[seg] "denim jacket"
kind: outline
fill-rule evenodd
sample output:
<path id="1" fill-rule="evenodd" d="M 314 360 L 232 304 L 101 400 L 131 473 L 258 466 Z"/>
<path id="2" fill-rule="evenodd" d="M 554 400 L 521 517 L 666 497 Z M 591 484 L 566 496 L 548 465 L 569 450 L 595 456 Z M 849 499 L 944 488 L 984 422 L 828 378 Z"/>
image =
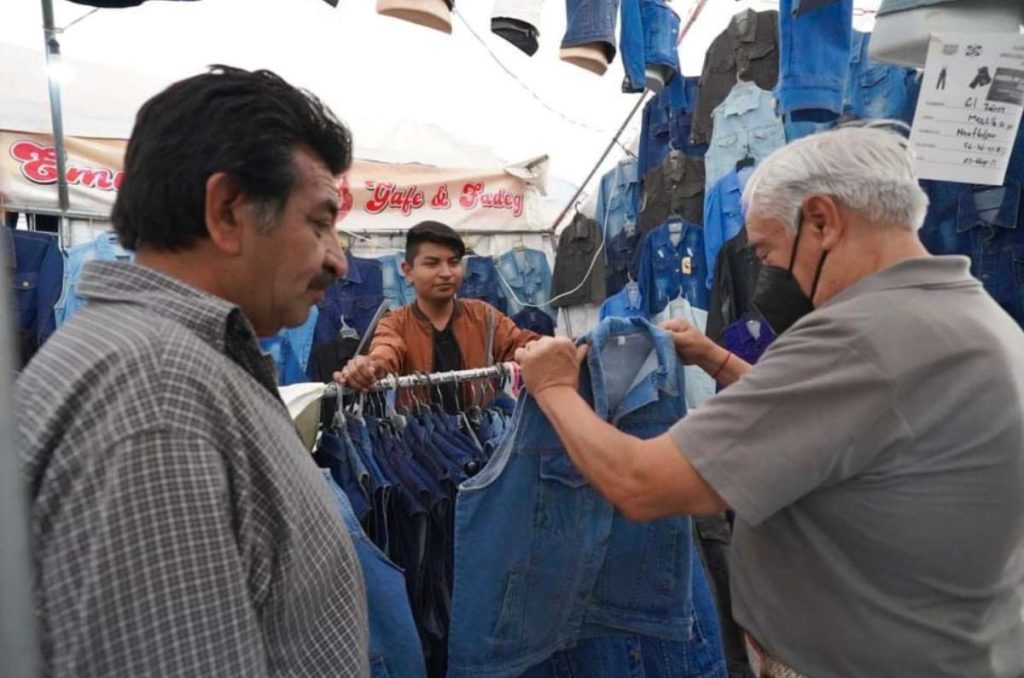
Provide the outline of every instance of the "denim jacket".
<path id="1" fill-rule="evenodd" d="M 843 113 L 844 117 L 855 119 L 899 119 L 910 124 L 914 114 L 915 95 L 918 84 L 917 70 L 871 61 L 868 54 L 871 34 L 853 30 L 848 82 Z"/>
<path id="2" fill-rule="evenodd" d="M 482 300 L 498 309 L 503 313 L 507 313 L 507 298 L 498 277 L 497 270 L 494 260 L 489 257 L 474 255 L 468 255 L 463 260 L 463 280 L 457 296 Z"/>
<path id="3" fill-rule="evenodd" d="M 401 264 L 405 256 L 399 253 L 378 258 L 382 264 L 383 294 L 390 302 L 390 308 L 396 308 L 413 302 L 416 297 L 414 287 L 406 281 L 401 270 Z"/>
<path id="4" fill-rule="evenodd" d="M 824 121 L 836 119 L 843 111 L 844 96 L 847 89 L 847 75 L 851 53 L 851 43 L 853 0 L 782 0 L 779 8 L 781 56 L 778 89 L 779 113 L 793 116 L 794 121 Z"/>
<path id="5" fill-rule="evenodd" d="M 621 0 L 620 11 L 621 17 L 620 46 L 626 76 L 622 88 L 624 92 L 644 92 L 646 84 L 645 71 L 646 66 L 667 66 L 676 78 L 679 70 L 677 43 L 680 25 L 680 19 L 664 0 Z"/>
<path id="6" fill-rule="evenodd" d="M 928 182 L 932 203 L 927 221 L 921 231 L 921 240 L 933 254 L 961 254 L 971 257 L 971 274 L 979 279 L 989 294 L 1024 328 L 1024 210 L 1022 206 L 1022 183 L 1011 172 L 1003 187 L 991 187 Z"/>
<path id="7" fill-rule="evenodd" d="M 55 307 L 56 325 L 60 326 L 84 305 L 86 301 L 77 294 L 77 286 L 85 263 L 92 260 L 107 261 L 132 261 L 134 254 L 120 246 L 116 235 L 112 231 L 101 234 L 92 241 L 70 248 L 66 253 L 62 295 Z"/>
<path id="8" fill-rule="evenodd" d="M 338 281 L 328 289 L 325 299 L 319 305 L 319 314 L 314 334 L 313 346 L 319 346 L 334 341 L 344 326 L 354 329 L 359 336 L 365 333 L 378 307 L 384 299 L 382 266 L 380 261 L 348 255 L 349 266 L 347 278 Z"/>
<path id="9" fill-rule="evenodd" d="M 711 188 L 714 184 L 735 168 L 739 161 L 749 157 L 759 162 L 786 143 L 784 126 L 774 111 L 774 99 L 771 92 L 761 89 L 753 83 L 746 82 L 737 84 L 727 98 L 714 112 L 714 132 L 710 148 L 705 158 L 707 188 Z"/>
<path id="10" fill-rule="evenodd" d="M 634 634 L 686 642 L 695 636 L 690 574 L 693 563 L 690 519 L 681 517 L 636 524 L 623 516 L 578 473 L 547 419 L 526 392 L 518 400 L 511 426 L 486 468 L 460 487 L 456 510 L 455 581 L 449 642 L 449 678 L 512 678 L 585 638 L 613 634 Z M 625 432 L 646 439 L 662 434 L 685 414 L 685 378 L 670 335 L 641 319 L 608 319 L 586 339 L 591 347 L 581 374 L 580 392 L 599 416 Z"/>
<path id="11" fill-rule="evenodd" d="M 643 307 L 647 317 L 654 317 L 667 307 L 670 301 L 679 297 L 685 298 L 695 307 L 704 310 L 708 309 L 707 269 L 705 258 L 703 229 L 698 225 L 683 221 L 670 221 L 648 234 L 645 238 L 641 253 L 638 280 L 644 302 Z M 677 243 L 672 242 L 674 237 L 678 239 Z"/>
<path id="12" fill-rule="evenodd" d="M 705 195 L 705 165 L 704 158 L 687 156 L 679 152 L 670 152 L 662 164 L 649 172 L 645 178 L 645 191 L 641 207 L 640 228 L 641 232 L 646 233 L 656 228 L 674 215 L 697 224 L 703 224 L 703 208 Z"/>
<path id="13" fill-rule="evenodd" d="M 64 277 L 64 257 L 60 249 L 57 237 L 46 233 L 22 230 L 15 230 L 10 232 L 13 240 L 13 260 L 8 262 L 14 273 L 10 281 L 17 305 L 19 329 L 32 345 L 25 350 L 31 355 L 56 329 L 55 306 L 61 295 Z"/>
<path id="14" fill-rule="evenodd" d="M 637 161 L 622 161 L 602 177 L 599 190 L 596 208 L 596 220 L 601 227 L 606 240 L 611 240 L 624 231 L 631 232 L 637 228 L 638 220 L 638 184 Z"/>
<path id="15" fill-rule="evenodd" d="M 504 292 L 508 299 L 508 313 L 513 315 L 521 311 L 524 307 L 519 301 L 534 306 L 538 306 L 547 313 L 551 313 L 548 303 L 552 281 L 552 273 L 546 254 L 540 250 L 523 248 L 510 250 L 497 257 L 497 269 L 501 276 L 503 284 L 509 287 Z"/>
<path id="16" fill-rule="evenodd" d="M 274 360 L 278 375 L 279 384 L 288 385 L 308 381 L 308 367 L 313 345 L 314 335 L 319 316 L 319 307 L 312 306 L 306 321 L 300 326 L 283 330 L 273 337 L 261 339 L 260 343 L 262 350 L 270 355 Z"/>

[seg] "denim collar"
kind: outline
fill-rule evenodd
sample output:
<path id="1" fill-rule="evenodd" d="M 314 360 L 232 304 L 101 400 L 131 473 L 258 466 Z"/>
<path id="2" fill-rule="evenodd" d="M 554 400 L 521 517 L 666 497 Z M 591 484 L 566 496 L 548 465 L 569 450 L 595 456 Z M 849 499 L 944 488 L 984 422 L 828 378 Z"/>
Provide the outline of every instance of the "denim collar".
<path id="1" fill-rule="evenodd" d="M 670 335 L 641 318 L 624 318 L 612 317 L 604 320 L 587 336 L 578 341 L 591 345 L 587 357 L 595 412 L 604 420 L 616 420 L 649 404 L 658 400 L 658 390 L 673 396 L 679 396 L 678 386 L 669 369 L 676 364 L 675 350 Z M 600 358 L 603 348 L 622 336 L 648 334 L 652 344 L 652 351 L 614 413 L 609 411 L 604 366 Z"/>
<path id="2" fill-rule="evenodd" d="M 758 36 L 758 18 L 757 13 L 751 8 L 739 13 L 732 18 L 727 29 L 730 36 L 735 40 L 748 43 L 755 42 Z M 741 31 L 741 19 L 745 22 L 746 30 Z"/>
<path id="3" fill-rule="evenodd" d="M 957 232 L 962 233 L 983 226 L 997 226 L 1009 229 L 1016 229 L 1020 213 L 1021 193 L 1021 185 L 1019 181 L 1009 179 L 1003 187 L 974 189 L 965 191 L 959 199 L 958 209 Z M 984 219 L 978 212 L 974 197 L 976 193 L 992 191 L 1001 190 L 1005 191 L 999 210 L 991 221 Z"/>
<path id="4" fill-rule="evenodd" d="M 515 268 L 517 273 L 524 277 L 528 277 L 535 272 L 539 271 L 538 267 L 534 265 L 532 254 L 531 250 L 527 249 L 520 251 L 512 249 L 505 255 Z M 520 263 L 520 253 L 522 261 Z"/>
<path id="5" fill-rule="evenodd" d="M 591 236 L 591 229 L 589 228 L 591 220 L 583 214 L 577 213 L 573 220 L 567 228 L 567 234 L 570 240 L 574 241 L 583 240 L 588 240 Z"/>
<path id="6" fill-rule="evenodd" d="M 699 225 L 682 219 L 669 219 L 666 223 L 650 232 L 647 237 L 651 240 L 653 247 L 668 246 L 677 249 L 687 246 L 686 240 L 686 236 L 693 228 L 703 232 L 703 228 Z M 670 224 L 681 223 L 682 227 L 680 241 L 678 245 L 674 245 L 671 240 Z"/>
<path id="7" fill-rule="evenodd" d="M 363 280 L 357 264 L 366 261 L 349 253 L 347 253 L 348 263 L 349 263 L 348 270 L 346 277 L 338 282 L 342 284 L 347 285 L 361 285 Z"/>
<path id="8" fill-rule="evenodd" d="M 741 82 L 736 85 L 728 96 L 722 107 L 726 115 L 742 115 L 750 111 L 755 110 L 761 105 L 761 95 L 763 91 L 754 82 Z"/>

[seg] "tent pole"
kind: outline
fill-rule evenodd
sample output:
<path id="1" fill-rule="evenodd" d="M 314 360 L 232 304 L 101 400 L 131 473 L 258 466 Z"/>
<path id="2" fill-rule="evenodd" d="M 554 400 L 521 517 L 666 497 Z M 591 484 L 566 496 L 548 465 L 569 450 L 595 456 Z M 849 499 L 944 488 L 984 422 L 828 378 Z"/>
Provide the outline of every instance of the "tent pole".
<path id="1" fill-rule="evenodd" d="M 69 199 L 66 168 L 66 158 L 61 95 L 61 84 L 56 76 L 55 71 L 60 62 L 60 47 L 57 37 L 58 32 L 55 26 L 52 0 L 41 0 L 42 4 L 46 59 L 48 75 L 47 75 L 57 170 L 58 174 L 57 180 L 58 196 L 61 218 L 60 230 L 62 244 L 66 245 L 69 241 L 64 235 L 66 215 L 69 209 Z"/>
<path id="2" fill-rule="evenodd" d="M 561 213 L 552 225 L 550 231 L 554 232 L 576 202 L 579 198 L 613 148 L 618 142 L 620 137 L 646 99 L 647 95 L 650 91 L 645 89 L 643 93 L 638 99 L 635 105 L 623 122 L 589 173 L 565 207 Z"/>

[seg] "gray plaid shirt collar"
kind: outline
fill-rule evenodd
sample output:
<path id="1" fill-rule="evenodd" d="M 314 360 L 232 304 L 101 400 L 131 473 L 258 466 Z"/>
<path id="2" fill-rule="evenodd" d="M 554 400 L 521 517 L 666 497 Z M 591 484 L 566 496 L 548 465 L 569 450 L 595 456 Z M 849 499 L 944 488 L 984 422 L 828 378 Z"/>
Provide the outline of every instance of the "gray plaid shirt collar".
<path id="1" fill-rule="evenodd" d="M 228 301 L 193 287 L 172 276 L 129 262 L 89 262 L 84 267 L 77 294 L 90 301 L 138 305 L 180 324 L 193 332 L 202 340 L 240 365 L 277 398 L 278 396 L 276 371 L 272 359 L 261 351 L 255 331 L 239 307 Z"/>

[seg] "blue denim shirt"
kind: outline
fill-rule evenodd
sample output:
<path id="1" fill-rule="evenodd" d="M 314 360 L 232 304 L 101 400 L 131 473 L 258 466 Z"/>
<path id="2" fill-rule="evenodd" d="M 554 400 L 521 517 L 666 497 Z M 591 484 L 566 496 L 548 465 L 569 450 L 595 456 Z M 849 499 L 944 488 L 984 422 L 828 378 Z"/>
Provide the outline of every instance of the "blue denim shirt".
<path id="1" fill-rule="evenodd" d="M 706 187 L 710 188 L 736 167 L 737 162 L 748 157 L 760 162 L 777 149 L 785 145 L 785 131 L 781 121 L 774 112 L 774 99 L 772 93 L 759 88 L 753 83 L 743 82 L 736 85 L 726 99 L 713 113 L 714 123 L 711 145 L 705 157 L 706 165 Z"/>
<path id="2" fill-rule="evenodd" d="M 602 177 L 596 205 L 596 220 L 602 229 L 606 241 L 610 241 L 624 231 L 631 233 L 637 228 L 639 206 L 637 161 L 630 160 L 621 162 Z"/>
<path id="3" fill-rule="evenodd" d="M 853 30 L 849 73 L 843 115 L 855 119 L 899 119 L 908 123 L 912 121 L 919 77 L 916 70 L 869 60 L 869 50 L 871 34 Z"/>
<path id="4" fill-rule="evenodd" d="M 707 267 L 705 262 L 704 231 L 702 227 L 685 221 L 669 221 L 648 234 L 645 238 L 641 253 L 638 281 L 643 299 L 643 308 L 647 317 L 654 317 L 667 307 L 670 301 L 682 296 L 696 308 L 707 310 L 709 293 L 706 285 Z M 677 238 L 679 242 L 673 243 L 673 237 Z"/>
<path id="5" fill-rule="evenodd" d="M 76 312 L 85 305 L 85 299 L 77 295 L 77 286 L 85 263 L 89 261 L 133 261 L 134 254 L 120 246 L 116 235 L 112 231 L 101 234 L 92 241 L 70 248 L 66 254 L 62 295 L 55 307 L 55 318 L 57 326 L 63 324 Z"/>
<path id="6" fill-rule="evenodd" d="M 646 318 L 642 293 L 638 285 L 634 283 L 625 287 L 604 301 L 600 308 L 600 320 L 616 317 L 621 318 Z"/>
<path id="7" fill-rule="evenodd" d="M 838 118 L 843 111 L 844 97 L 847 87 L 847 74 L 850 61 L 853 11 L 853 0 L 781 0 L 779 8 L 780 22 L 780 75 L 777 90 L 780 114 L 792 115 L 795 121 L 824 121 Z"/>
<path id="8" fill-rule="evenodd" d="M 378 307 L 384 299 L 382 263 L 378 260 L 364 258 L 348 255 L 348 274 L 346 278 L 338 281 L 328 289 L 325 299 L 319 304 L 319 314 L 314 332 L 313 346 L 318 346 L 333 341 L 342 329 L 343 324 L 353 329 L 361 336 L 367 329 Z"/>
<path id="9" fill-rule="evenodd" d="M 351 537 L 361 566 L 366 592 L 370 633 L 370 661 L 372 678 L 386 678 L 393 676 L 426 678 L 426 670 L 423 653 L 407 593 L 404 575 L 367 537 L 354 513 L 347 496 L 333 479 L 329 471 L 324 470 L 324 477 L 331 489 L 340 512 Z"/>
<path id="10" fill-rule="evenodd" d="M 485 301 L 495 307 L 500 311 L 507 314 L 507 300 L 498 277 L 496 265 L 492 258 L 483 256 L 470 255 L 463 258 L 463 280 L 458 295 L 459 297 L 479 299 Z"/>
<path id="11" fill-rule="evenodd" d="M 449 678 L 489 678 L 516 676 L 584 638 L 615 634 L 632 634 L 677 641 L 693 639 L 692 570 L 694 566 L 690 519 L 680 517 L 636 524 L 623 516 L 578 473 L 553 429 L 532 398 L 525 393 L 519 398 L 510 430 L 483 471 L 460 487 L 455 515 L 456 553 L 449 649 Z M 627 433 L 646 439 L 661 435 L 685 414 L 685 377 L 670 336 L 643 319 L 607 319 L 586 338 L 591 347 L 581 374 L 580 392 L 598 416 Z"/>
<path id="12" fill-rule="evenodd" d="M 971 258 L 971 274 L 979 279 L 990 295 L 1024 328 L 1024 210 L 1022 206 L 1022 184 L 1018 178 L 1009 178 L 1002 187 L 991 187 L 925 182 L 932 202 L 926 222 L 920 233 L 922 241 L 932 254 L 962 254 Z M 1021 177 L 1011 170 L 1007 177 Z"/>
<path id="13" fill-rule="evenodd" d="M 680 26 L 680 19 L 664 0 L 622 0 L 620 7 L 621 18 L 620 47 L 626 76 L 623 85 L 623 92 L 644 92 L 646 83 L 645 66 L 668 66 L 675 75 L 679 73 L 677 42 Z"/>
<path id="14" fill-rule="evenodd" d="M 750 176 L 753 172 L 753 168 L 744 168 L 738 171 L 730 171 L 707 192 L 704 209 L 705 214 L 704 229 L 705 260 L 708 272 L 706 285 L 710 291 L 713 286 L 717 256 L 725 242 L 736 236 L 744 226 L 745 220 L 742 203 L 742 192 Z"/>
<path id="15" fill-rule="evenodd" d="M 524 248 L 525 249 L 513 249 L 500 255 L 496 261 L 497 269 L 508 289 L 503 292 L 507 298 L 508 314 L 516 314 L 525 307 L 517 301 L 540 307 L 545 313 L 553 314 L 547 303 L 550 297 L 552 274 L 546 254 L 540 250 Z"/>
<path id="16" fill-rule="evenodd" d="M 64 257 L 60 249 L 57 237 L 51 234 L 24 230 L 12 230 L 14 260 L 9 263 L 14 271 L 10 284 L 14 292 L 18 313 L 19 330 L 34 339 L 38 347 L 56 330 L 55 306 L 61 295 L 64 276 Z"/>
<path id="17" fill-rule="evenodd" d="M 406 281 L 401 269 L 401 264 L 405 256 L 399 253 L 378 258 L 382 265 L 383 287 L 383 295 L 389 300 L 391 308 L 397 308 L 413 302 L 416 297 L 414 287 Z"/>

